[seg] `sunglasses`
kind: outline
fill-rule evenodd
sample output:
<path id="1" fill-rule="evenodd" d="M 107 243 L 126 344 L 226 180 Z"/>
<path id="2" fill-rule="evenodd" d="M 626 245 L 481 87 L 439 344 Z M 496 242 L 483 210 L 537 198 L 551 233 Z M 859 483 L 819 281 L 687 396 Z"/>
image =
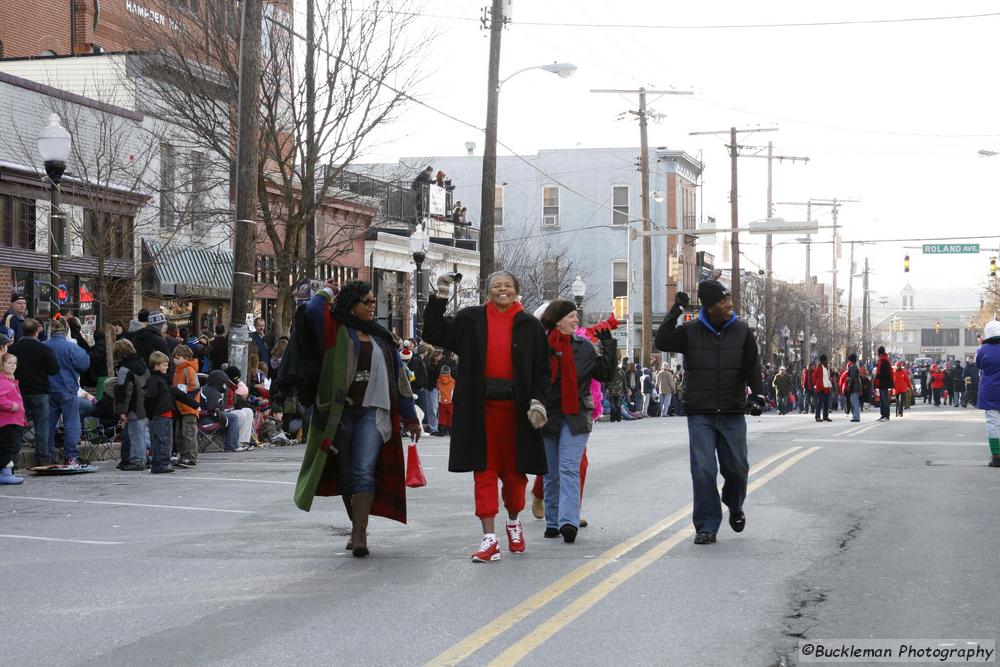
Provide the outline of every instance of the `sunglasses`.
<path id="1" fill-rule="evenodd" d="M 375 299 L 363 299 L 365 300 L 360 300 L 359 303 L 368 306 L 373 306 L 377 303 Z"/>

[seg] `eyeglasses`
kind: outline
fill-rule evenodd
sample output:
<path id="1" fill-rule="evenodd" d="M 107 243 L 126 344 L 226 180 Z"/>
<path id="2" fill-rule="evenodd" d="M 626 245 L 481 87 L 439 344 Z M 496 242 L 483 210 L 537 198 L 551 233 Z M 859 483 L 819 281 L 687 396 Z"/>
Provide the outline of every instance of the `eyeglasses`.
<path id="1" fill-rule="evenodd" d="M 375 299 L 365 299 L 358 302 L 360 303 L 367 306 L 373 306 L 377 303 Z"/>

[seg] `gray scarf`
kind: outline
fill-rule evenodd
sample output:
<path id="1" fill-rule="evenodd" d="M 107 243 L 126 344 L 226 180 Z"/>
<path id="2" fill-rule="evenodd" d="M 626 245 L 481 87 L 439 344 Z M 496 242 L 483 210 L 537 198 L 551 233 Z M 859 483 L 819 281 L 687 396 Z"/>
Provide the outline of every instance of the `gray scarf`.
<path id="1" fill-rule="evenodd" d="M 373 336 L 371 340 L 373 347 L 368 385 L 362 403 L 362 407 L 376 407 L 376 427 L 385 443 L 390 439 L 392 432 L 389 372 L 385 362 L 385 355 L 381 347 L 383 343 Z"/>

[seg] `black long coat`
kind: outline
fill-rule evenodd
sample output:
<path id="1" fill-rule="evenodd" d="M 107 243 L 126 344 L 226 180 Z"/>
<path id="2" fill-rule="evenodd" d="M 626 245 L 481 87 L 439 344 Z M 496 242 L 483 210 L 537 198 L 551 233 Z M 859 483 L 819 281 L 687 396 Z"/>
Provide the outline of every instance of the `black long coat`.
<path id="1" fill-rule="evenodd" d="M 486 465 L 485 385 L 484 381 L 487 337 L 487 318 L 485 305 L 463 308 L 452 318 L 444 317 L 448 301 L 432 295 L 424 311 L 423 337 L 426 342 L 453 352 L 460 358 L 453 401 L 453 418 L 449 462 L 449 472 L 483 471 Z M 532 429 L 527 417 L 530 401 L 535 398 L 544 404 L 550 380 L 549 348 L 541 323 L 527 312 L 515 315 L 512 334 L 512 345 L 517 443 L 517 471 L 528 474 L 545 474 L 547 469 L 541 430 Z"/>

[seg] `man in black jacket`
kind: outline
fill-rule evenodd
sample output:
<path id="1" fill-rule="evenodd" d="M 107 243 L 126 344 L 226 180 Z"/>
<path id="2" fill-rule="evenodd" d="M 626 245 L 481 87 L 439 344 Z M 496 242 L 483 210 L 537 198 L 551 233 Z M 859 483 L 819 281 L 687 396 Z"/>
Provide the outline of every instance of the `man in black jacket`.
<path id="1" fill-rule="evenodd" d="M 14 355 L 18 360 L 15 376 L 18 381 L 24 402 L 26 417 L 32 420 L 34 427 L 36 455 L 36 465 L 47 465 L 55 462 L 55 452 L 48 449 L 49 435 L 49 375 L 56 375 L 59 371 L 59 366 L 52 348 L 39 341 L 38 337 L 42 326 L 36 319 L 25 319 L 22 325 L 22 337 L 8 348 L 8 352 Z"/>
<path id="2" fill-rule="evenodd" d="M 890 421 L 890 393 L 894 388 L 894 380 L 892 367 L 887 354 L 883 346 L 879 346 L 877 350 L 878 358 L 876 372 L 877 385 L 879 390 L 880 416 L 879 421 Z"/>
<path id="3" fill-rule="evenodd" d="M 679 291 L 675 302 L 656 334 L 655 345 L 661 351 L 684 354 L 683 403 L 688 422 L 694 500 L 692 518 L 696 531 L 695 544 L 714 544 L 722 517 L 721 502 L 729 508 L 729 524 L 736 533 L 746 528 L 743 504 L 746 494 L 749 469 L 746 440 L 747 386 L 751 391 L 752 409 L 759 415 L 764 401 L 757 347 L 748 325 L 735 316 L 729 291 L 717 281 L 707 280 L 698 285 L 698 295 L 701 305 L 699 317 L 678 327 L 677 322 L 689 300 L 685 293 Z M 717 475 L 720 469 L 724 480 L 721 501 L 717 487 Z"/>

